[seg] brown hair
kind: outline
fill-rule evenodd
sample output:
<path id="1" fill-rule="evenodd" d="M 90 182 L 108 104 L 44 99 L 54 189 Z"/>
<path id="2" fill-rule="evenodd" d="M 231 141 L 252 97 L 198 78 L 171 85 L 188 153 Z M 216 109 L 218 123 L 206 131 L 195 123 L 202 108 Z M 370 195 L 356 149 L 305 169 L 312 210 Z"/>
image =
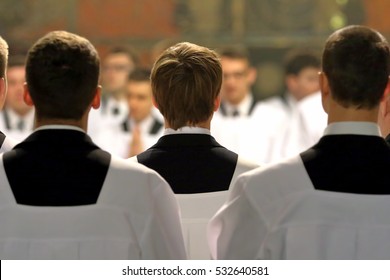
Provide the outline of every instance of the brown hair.
<path id="1" fill-rule="evenodd" d="M 187 42 L 183 42 L 175 45 L 164 51 L 154 64 L 151 75 L 151 80 L 153 95 L 160 111 L 173 130 L 188 125 L 193 125 L 205 121 L 213 114 L 215 101 L 219 94 L 222 82 L 222 68 L 217 54 L 210 49 Z"/>
<path id="2" fill-rule="evenodd" d="M 26 64 L 26 75 L 27 85 L 36 108 L 36 113 L 38 118 L 54 119 L 68 119 L 79 120 L 83 115 L 94 98 L 98 83 L 99 69 L 99 57 L 97 52 L 93 45 L 86 39 L 75 34 L 63 31 L 55 31 L 49 33 L 37 41 L 31 48 L 28 53 Z"/>
<path id="3" fill-rule="evenodd" d="M 5 77 L 5 71 L 7 66 L 8 56 L 8 45 L 6 41 L 0 36 L 0 77 L 3 78 Z"/>
<path id="4" fill-rule="evenodd" d="M 379 32 L 364 26 L 349 26 L 337 31 L 330 36 L 327 41 L 323 52 L 322 63 L 322 68 L 328 79 L 333 98 L 340 104 L 345 107 L 354 107 L 362 109 L 371 109 L 378 106 L 388 82 L 390 71 L 390 51 L 389 46 L 386 40 Z"/>

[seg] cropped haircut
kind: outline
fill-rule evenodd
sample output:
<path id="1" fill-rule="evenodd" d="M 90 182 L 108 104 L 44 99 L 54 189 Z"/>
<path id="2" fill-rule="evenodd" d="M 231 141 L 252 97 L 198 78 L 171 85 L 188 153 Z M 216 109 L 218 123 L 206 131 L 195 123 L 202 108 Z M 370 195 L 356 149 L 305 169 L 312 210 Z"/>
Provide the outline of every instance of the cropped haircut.
<path id="1" fill-rule="evenodd" d="M 0 36 L 0 78 L 4 78 L 7 66 L 9 50 L 7 42 Z"/>
<path id="2" fill-rule="evenodd" d="M 288 75 L 297 75 L 303 70 L 307 68 L 317 68 L 319 69 L 321 65 L 320 59 L 317 55 L 312 52 L 304 50 L 293 50 L 289 52 L 288 52 L 284 60 L 284 64 L 285 74 Z"/>
<path id="3" fill-rule="evenodd" d="M 234 47 L 228 47 L 218 50 L 218 55 L 219 53 L 220 57 L 225 57 L 231 59 L 235 59 L 246 60 L 250 65 L 250 56 L 248 51 L 246 48 L 237 46 L 232 46 Z"/>
<path id="4" fill-rule="evenodd" d="M 174 130 L 187 125 L 192 126 L 209 119 L 212 115 L 214 111 L 215 101 L 219 94 L 222 82 L 222 68 L 217 53 L 205 47 L 186 42 L 182 42 L 175 45 L 164 51 L 154 64 L 151 75 L 151 80 L 153 95 L 160 111 L 164 117 Z"/>
<path id="5" fill-rule="evenodd" d="M 26 60 L 25 56 L 21 55 L 10 55 L 8 61 L 8 68 L 12 67 L 21 66 L 25 66 Z"/>
<path id="6" fill-rule="evenodd" d="M 135 68 L 134 71 L 131 72 L 128 77 L 128 81 L 137 81 L 139 82 L 150 81 L 151 70 L 148 68 Z"/>
<path id="7" fill-rule="evenodd" d="M 99 57 L 97 52 L 93 45 L 86 39 L 77 35 L 64 31 L 55 31 L 49 33 L 37 41 L 28 52 L 26 64 L 26 75 L 27 85 L 32 99 L 36 108 L 36 113 L 38 118 L 54 119 L 64 119 L 79 120 L 83 116 L 94 97 L 98 83 L 99 71 Z"/>
<path id="8" fill-rule="evenodd" d="M 353 25 L 344 28 L 332 34 L 326 42 L 322 59 L 322 68 L 328 79 L 331 92 L 333 97 L 338 103 L 344 107 L 355 107 L 359 109 L 371 109 L 378 106 L 388 82 L 390 67 L 390 55 L 389 46 L 386 40 L 379 32 L 364 26 Z"/>
<path id="9" fill-rule="evenodd" d="M 106 56 L 119 54 L 123 54 L 126 55 L 136 66 L 139 62 L 139 57 L 137 53 L 132 48 L 123 46 L 115 46 L 108 50 Z"/>

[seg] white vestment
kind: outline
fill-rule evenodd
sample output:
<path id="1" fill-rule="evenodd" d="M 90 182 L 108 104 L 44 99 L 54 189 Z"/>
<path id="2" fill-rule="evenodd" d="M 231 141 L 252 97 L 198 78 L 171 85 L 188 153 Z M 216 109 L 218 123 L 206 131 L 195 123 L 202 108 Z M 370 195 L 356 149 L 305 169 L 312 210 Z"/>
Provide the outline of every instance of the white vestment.
<path id="1" fill-rule="evenodd" d="M 141 165 L 112 157 L 107 174 L 96 204 L 89 205 L 62 207 L 47 207 L 23 205 L 17 204 L 6 175 L 1 154 L 0 164 L 0 259 L 186 259 L 186 254 L 180 224 L 178 205 L 169 185 L 155 172 Z"/>
<path id="2" fill-rule="evenodd" d="M 366 195 L 315 190 L 300 157 L 296 156 L 280 163 L 271 165 L 248 172 L 239 177 L 231 195 L 228 200 L 210 222 L 208 228 L 208 239 L 212 257 L 219 259 L 390 259 L 390 195 Z"/>

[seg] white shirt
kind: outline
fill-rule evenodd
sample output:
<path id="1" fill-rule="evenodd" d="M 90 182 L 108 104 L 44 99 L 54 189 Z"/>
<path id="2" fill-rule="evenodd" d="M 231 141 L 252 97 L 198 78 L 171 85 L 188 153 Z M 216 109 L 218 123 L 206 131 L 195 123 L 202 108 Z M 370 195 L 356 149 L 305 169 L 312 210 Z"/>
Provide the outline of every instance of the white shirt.
<path id="1" fill-rule="evenodd" d="M 223 103 L 227 114 L 227 116 L 232 117 L 234 112 L 236 111 L 238 112 L 238 116 L 242 117 L 250 115 L 249 114 L 249 112 L 253 101 L 253 97 L 252 93 L 248 93 L 244 98 L 238 105 L 234 105 L 227 102 L 225 102 Z"/>
<path id="2" fill-rule="evenodd" d="M 164 135 L 177 134 L 206 134 L 210 135 L 211 134 L 209 129 L 199 127 L 195 127 L 185 126 L 186 127 L 182 127 L 176 130 L 175 130 L 171 128 L 166 128 L 164 132 Z"/>

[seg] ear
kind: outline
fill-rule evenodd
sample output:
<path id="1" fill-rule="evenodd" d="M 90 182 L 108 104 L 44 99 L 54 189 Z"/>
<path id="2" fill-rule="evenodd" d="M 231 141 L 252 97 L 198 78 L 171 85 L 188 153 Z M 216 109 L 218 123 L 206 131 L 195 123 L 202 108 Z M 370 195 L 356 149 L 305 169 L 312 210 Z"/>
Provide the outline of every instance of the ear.
<path id="1" fill-rule="evenodd" d="M 24 83 L 24 90 L 23 99 L 25 103 L 29 106 L 34 106 L 34 103 L 29 92 L 28 86 L 27 83 Z"/>
<path id="2" fill-rule="evenodd" d="M 219 93 L 218 96 L 215 98 L 214 103 L 214 112 L 215 112 L 219 109 L 221 101 L 221 96 Z"/>
<path id="3" fill-rule="evenodd" d="M 322 106 L 325 112 L 328 113 L 330 98 L 330 90 L 327 76 L 326 75 L 324 72 L 319 72 L 319 82 L 321 94 L 322 104 Z"/>
<path id="4" fill-rule="evenodd" d="M 385 117 L 389 115 L 390 111 L 390 76 L 381 99 L 380 103 L 380 107 L 379 114 L 383 117 Z"/>
<path id="5" fill-rule="evenodd" d="M 5 78 L 4 77 L 0 79 L 0 110 L 3 106 L 6 98 L 7 90 L 7 82 Z"/>
<path id="6" fill-rule="evenodd" d="M 91 103 L 92 108 L 97 109 L 100 107 L 101 101 L 101 94 L 102 88 L 99 84 L 96 89 L 94 97 L 92 101 L 92 105 Z"/>
<path id="7" fill-rule="evenodd" d="M 255 83 L 257 76 L 257 69 L 253 67 L 249 67 L 248 72 L 248 77 L 247 75 L 248 83 L 249 81 L 250 85 L 253 85 Z"/>
<path id="8" fill-rule="evenodd" d="M 158 109 L 158 106 L 156 101 L 153 95 L 152 97 L 152 102 L 154 107 Z"/>
<path id="9" fill-rule="evenodd" d="M 288 74 L 287 76 L 286 74 L 285 82 L 288 90 L 293 91 L 297 90 L 296 89 L 297 79 L 296 80 L 297 76 L 296 75 Z"/>

